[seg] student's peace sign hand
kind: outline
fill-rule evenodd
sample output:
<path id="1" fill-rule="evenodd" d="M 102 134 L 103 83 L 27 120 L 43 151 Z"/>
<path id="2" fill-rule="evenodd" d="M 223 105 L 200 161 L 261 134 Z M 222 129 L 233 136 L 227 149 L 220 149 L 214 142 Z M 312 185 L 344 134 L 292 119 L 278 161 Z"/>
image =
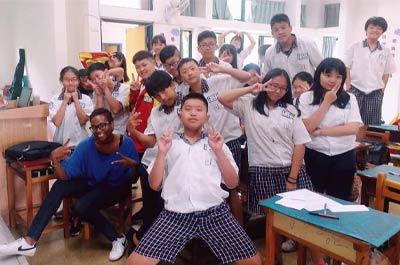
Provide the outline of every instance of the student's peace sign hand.
<path id="1" fill-rule="evenodd" d="M 67 158 L 71 153 L 74 146 L 68 146 L 70 139 L 68 139 L 63 145 L 53 150 L 50 155 L 50 158 L 53 163 L 57 164 L 61 161 Z"/>
<path id="2" fill-rule="evenodd" d="M 158 148 L 158 152 L 162 154 L 162 155 L 166 155 L 170 148 L 172 144 L 172 139 L 174 131 L 174 129 L 170 127 L 157 139 Z"/>
<path id="3" fill-rule="evenodd" d="M 324 97 L 324 101 L 325 101 L 330 104 L 331 104 L 336 101 L 337 97 L 337 93 L 340 88 L 341 84 L 341 82 L 338 82 L 331 90 L 326 92 Z"/>
<path id="4" fill-rule="evenodd" d="M 130 133 L 131 132 L 137 129 L 135 128 L 140 125 L 142 122 L 142 121 L 139 117 L 141 113 L 142 112 L 135 112 L 135 110 L 134 108 L 130 114 L 127 124 L 127 129 Z"/>
<path id="5" fill-rule="evenodd" d="M 137 162 L 134 160 L 126 156 L 119 152 L 116 152 L 117 155 L 120 156 L 121 159 L 119 160 L 115 160 L 110 163 L 113 164 L 119 164 L 123 166 L 123 167 L 136 168 L 137 166 Z"/>
<path id="6" fill-rule="evenodd" d="M 139 75 L 138 74 L 136 80 L 135 77 L 134 73 L 132 73 L 132 81 L 130 85 L 130 90 L 133 91 L 139 91 L 140 89 L 139 79 Z"/>
<path id="7" fill-rule="evenodd" d="M 248 87 L 252 94 L 255 95 L 256 95 L 261 92 L 264 91 L 264 87 L 263 84 L 259 83 L 256 83 Z"/>
<path id="8" fill-rule="evenodd" d="M 270 85 L 272 81 L 272 79 L 269 79 L 267 82 L 263 83 L 263 91 L 269 92 L 273 92 L 275 91 L 274 89 L 270 87 Z"/>
<path id="9" fill-rule="evenodd" d="M 218 132 L 215 129 L 213 125 L 210 125 L 208 129 L 208 143 L 212 150 L 215 152 L 222 150 L 222 147 L 224 143 L 224 139 L 222 135 Z"/>

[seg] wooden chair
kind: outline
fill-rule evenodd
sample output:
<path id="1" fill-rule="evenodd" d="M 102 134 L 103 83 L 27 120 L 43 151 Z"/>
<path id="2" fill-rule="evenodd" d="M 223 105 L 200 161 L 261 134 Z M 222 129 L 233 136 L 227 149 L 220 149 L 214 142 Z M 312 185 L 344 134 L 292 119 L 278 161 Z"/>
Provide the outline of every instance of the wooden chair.
<path id="1" fill-rule="evenodd" d="M 384 211 L 385 205 L 385 199 L 386 199 L 400 203 L 400 182 L 394 181 L 387 178 L 387 175 L 381 172 L 382 173 L 378 173 L 376 189 L 376 195 L 375 206 L 376 210 Z M 400 247 L 396 248 L 390 246 L 395 246 L 395 242 L 391 241 L 387 243 L 389 247 L 382 252 L 389 258 L 391 264 L 396 264 L 395 261 L 399 259 Z"/>
<path id="2" fill-rule="evenodd" d="M 380 132 L 368 131 L 367 129 L 366 134 L 364 140 L 368 142 L 377 143 L 382 143 L 387 146 L 389 145 L 390 135 L 390 131 Z M 366 163 L 366 168 L 371 168 L 377 166 L 374 164 L 370 163 Z M 381 154 L 386 157 L 387 155 L 387 158 L 389 154 L 387 148 L 385 154 Z"/>

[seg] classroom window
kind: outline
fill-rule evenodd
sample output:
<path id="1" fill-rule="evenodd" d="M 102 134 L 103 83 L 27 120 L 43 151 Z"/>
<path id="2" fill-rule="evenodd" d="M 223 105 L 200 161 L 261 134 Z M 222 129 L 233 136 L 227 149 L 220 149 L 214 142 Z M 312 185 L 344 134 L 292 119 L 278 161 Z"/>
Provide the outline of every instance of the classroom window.
<path id="1" fill-rule="evenodd" d="M 325 5 L 324 20 L 324 26 L 325 28 L 330 27 L 338 27 L 339 25 L 340 4 L 341 3 L 336 3 L 334 4 L 327 4 Z"/>

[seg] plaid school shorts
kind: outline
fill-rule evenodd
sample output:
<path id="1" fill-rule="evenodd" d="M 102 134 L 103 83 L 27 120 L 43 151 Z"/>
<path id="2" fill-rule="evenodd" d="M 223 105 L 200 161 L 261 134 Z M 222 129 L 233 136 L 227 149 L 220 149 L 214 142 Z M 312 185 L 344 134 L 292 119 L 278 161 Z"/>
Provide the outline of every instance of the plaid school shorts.
<path id="1" fill-rule="evenodd" d="M 256 254 L 256 249 L 254 244 L 232 215 L 226 203 L 206 209 L 208 210 L 189 213 L 180 213 L 163 210 L 153 225 L 141 240 L 135 250 L 138 254 L 157 259 L 165 262 L 174 263 L 178 254 L 191 239 L 196 238 L 201 238 L 206 243 L 217 258 L 224 263 L 228 263 L 252 257 Z"/>
<path id="2" fill-rule="evenodd" d="M 365 125 L 381 125 L 382 121 L 382 105 L 384 93 L 382 89 L 375 90 L 370 93 L 366 94 L 355 87 L 351 86 L 349 90 L 356 98 L 359 106 L 360 113 L 362 120 Z"/>

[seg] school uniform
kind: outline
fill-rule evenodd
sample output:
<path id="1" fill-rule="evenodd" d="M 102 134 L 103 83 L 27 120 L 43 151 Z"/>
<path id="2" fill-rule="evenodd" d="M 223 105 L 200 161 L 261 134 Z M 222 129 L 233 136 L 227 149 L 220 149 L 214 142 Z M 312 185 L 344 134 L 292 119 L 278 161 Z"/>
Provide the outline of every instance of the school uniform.
<path id="1" fill-rule="evenodd" d="M 220 65 L 226 67 L 232 68 L 232 65 L 224 61 L 220 60 L 218 59 L 220 58 L 215 57 L 214 62 L 215 63 Z M 217 73 L 211 72 L 209 74 L 208 72 L 206 76 L 203 76 L 208 79 L 209 78 L 218 75 L 222 74 L 221 73 Z M 199 62 L 199 66 L 201 67 L 205 67 L 207 65 L 205 61 L 202 59 L 200 59 Z"/>
<path id="2" fill-rule="evenodd" d="M 263 76 L 272 69 L 275 68 L 280 68 L 285 70 L 289 75 L 291 81 L 293 78 L 298 72 L 304 71 L 310 73 L 313 77 L 315 69 L 320 63 L 323 59 L 321 53 L 315 43 L 315 42 L 306 39 L 300 38 L 293 34 L 294 40 L 290 49 L 286 52 L 284 52 L 280 44 L 277 42 L 267 49 L 265 56 L 264 66 L 263 71 Z"/>
<path id="3" fill-rule="evenodd" d="M 246 58 L 250 55 L 252 48 L 248 47 L 247 48 L 243 50 L 239 53 L 237 53 L 237 67 L 238 69 L 242 69 L 243 67 L 244 62 Z"/>
<path id="4" fill-rule="evenodd" d="M 63 144 L 70 138 L 69 145 L 72 146 L 77 146 L 81 141 L 85 139 L 89 136 L 88 132 L 85 127 L 85 124 L 80 124 L 77 114 L 75 104 L 72 100 L 67 104 L 65 112 L 64 117 L 60 125 L 56 128 L 54 136 L 53 141 L 58 143 Z M 48 120 L 51 121 L 57 113 L 61 106 L 63 102 L 64 98 L 64 91 L 58 95 L 53 97 L 50 102 L 49 107 L 49 115 Z M 93 103 L 90 97 L 78 91 L 78 99 L 81 106 L 85 114 L 89 116 L 92 112 L 94 108 Z"/>
<path id="5" fill-rule="evenodd" d="M 224 141 L 228 146 L 233 154 L 238 166 L 240 165 L 241 155 L 241 150 L 240 139 L 242 133 L 239 119 L 233 114 L 224 108 L 224 107 L 217 99 L 219 93 L 228 90 L 244 86 L 238 80 L 227 74 L 220 74 L 207 79 L 201 79 L 202 93 L 208 101 L 208 111 L 210 118 L 207 124 L 205 124 L 205 129 L 206 131 L 209 125 L 213 125 L 218 132 L 224 137 Z M 190 93 L 190 87 L 183 87 L 180 93 L 182 97 Z"/>
<path id="6" fill-rule="evenodd" d="M 130 87 L 126 85 L 119 82 L 116 82 L 114 87 L 111 93 L 114 98 L 122 104 L 122 110 L 117 114 L 112 113 L 112 115 L 114 119 L 114 131 L 113 131 L 115 134 L 124 135 L 126 131 L 126 127 L 127 121 L 129 117 L 129 114 L 127 110 L 127 106 L 129 97 Z M 105 98 L 103 100 L 104 104 L 104 108 L 111 110 L 110 106 Z M 96 104 L 97 99 L 97 95 L 96 94 L 93 99 L 93 102 L 95 106 Z"/>
<path id="7" fill-rule="evenodd" d="M 310 176 L 315 190 L 319 192 L 325 192 L 330 195 L 346 200 L 350 197 L 354 175 L 356 168 L 355 153 L 354 148 L 356 145 L 356 135 L 348 135 L 335 137 L 329 136 L 312 136 L 312 141 L 306 144 L 307 149 L 305 156 L 305 160 L 307 172 Z M 350 99 L 343 110 L 335 105 L 331 105 L 318 127 L 322 129 L 346 124 L 354 122 L 362 123 L 356 98 L 353 94 L 349 93 Z M 302 119 L 308 119 L 321 105 L 311 105 L 314 97 L 312 90 L 301 94 L 299 107 L 302 115 Z"/>
<path id="8" fill-rule="evenodd" d="M 364 41 L 355 43 L 345 52 L 344 61 L 346 67 L 350 69 L 351 79 L 351 87 L 349 91 L 355 95 L 358 102 L 363 122 L 367 125 L 381 125 L 382 109 L 382 103 L 384 94 L 383 89 L 385 85 L 382 79 L 383 74 L 393 74 L 396 70 L 395 61 L 388 48 L 382 46 L 378 40 L 377 47 L 371 50 L 366 39 Z"/>
<path id="9" fill-rule="evenodd" d="M 139 254 L 172 263 L 174 262 L 178 254 L 191 239 L 198 237 L 203 239 L 213 252 L 223 263 L 227 263 L 242 259 L 247 259 L 257 254 L 253 243 L 231 214 L 225 200 L 229 193 L 221 188 L 222 176 L 217 163 L 215 155 L 208 144 L 208 138 L 203 134 L 193 145 L 181 134 L 179 139 L 174 139 L 165 159 L 165 163 L 162 196 L 165 202 L 165 208 L 152 226 L 139 243 L 135 250 Z M 237 173 L 238 169 L 228 148 L 225 144 L 222 149 Z M 199 187 L 207 187 L 207 189 L 199 189 Z M 149 168 L 151 170 L 153 163 Z"/>
<path id="10" fill-rule="evenodd" d="M 259 201 L 270 198 L 278 193 L 287 191 L 286 184 L 286 179 L 291 169 L 294 146 L 308 143 L 311 139 L 302 121 L 298 115 L 297 109 L 293 105 L 278 106 L 269 110 L 265 105 L 264 109 L 268 116 L 261 114 L 253 108 L 254 96 L 243 96 L 233 103 L 233 112 L 240 117 L 246 129 L 247 142 L 248 146 L 249 178 L 248 209 L 253 212 L 262 215 L 264 214 L 262 207 L 258 205 Z M 299 172 L 297 180 L 297 188 L 301 189 L 303 188 L 312 189 L 312 185 L 309 177 L 306 173 L 303 166 Z"/>

